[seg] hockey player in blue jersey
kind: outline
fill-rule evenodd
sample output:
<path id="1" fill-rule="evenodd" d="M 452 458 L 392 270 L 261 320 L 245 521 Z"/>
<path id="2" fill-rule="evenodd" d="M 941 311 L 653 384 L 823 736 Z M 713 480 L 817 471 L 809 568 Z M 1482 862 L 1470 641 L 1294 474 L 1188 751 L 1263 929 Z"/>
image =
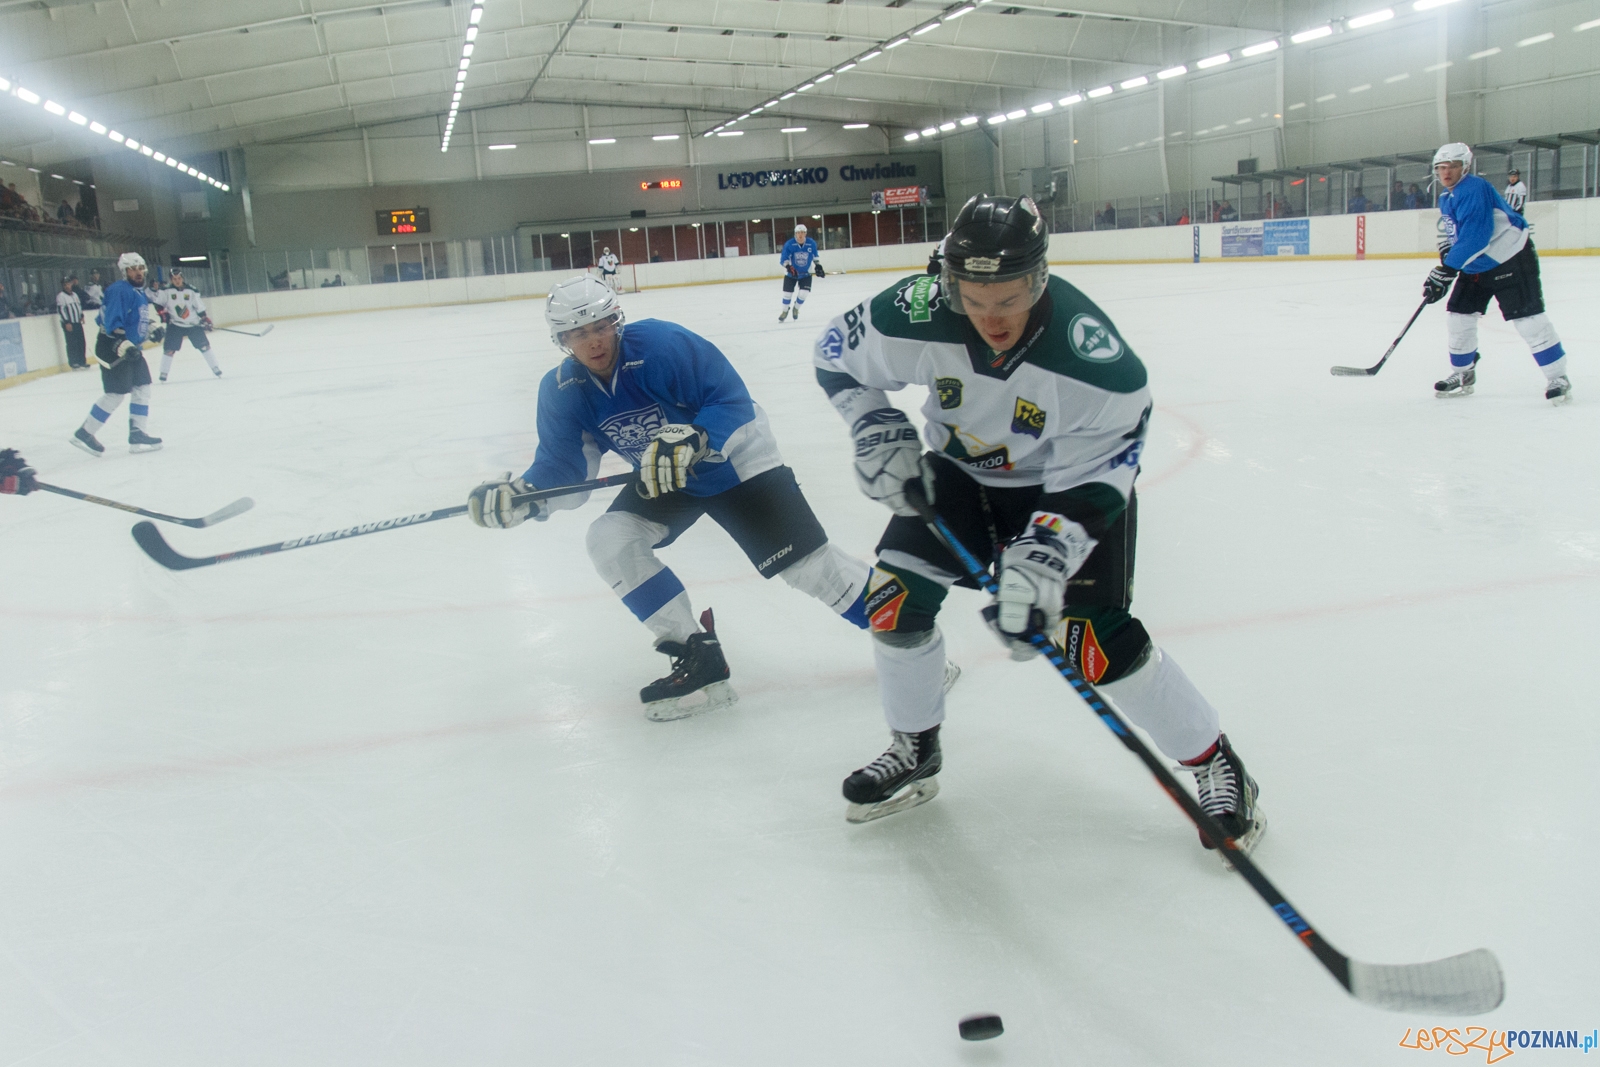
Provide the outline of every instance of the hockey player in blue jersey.
<path id="1" fill-rule="evenodd" d="M 541 381 L 537 412 L 538 443 L 534 461 L 524 474 L 481 484 L 468 496 L 469 515 L 481 527 L 506 528 L 584 503 L 587 493 L 517 506 L 515 494 L 594 479 L 604 451 L 616 452 L 640 471 L 638 486 L 626 488 L 588 530 L 587 549 L 598 573 L 655 636 L 656 648 L 672 659 L 672 672 L 640 691 L 649 719 L 666 721 L 730 703 L 736 698 L 727 682 L 730 674 L 708 609 L 697 623 L 684 585 L 653 551 L 671 544 L 703 515 L 709 515 L 739 544 L 763 578 L 780 577 L 861 628 L 866 626 L 863 595 L 869 566 L 831 544 L 781 456 L 765 415 L 725 356 L 711 342 L 676 324 L 653 319 L 627 324 L 615 292 L 600 280 L 586 275 L 560 284 L 550 294 L 545 313 L 554 343 L 568 356 Z M 698 703 L 683 699 L 704 690 Z"/>
<path id="2" fill-rule="evenodd" d="M 825 277 L 826 273 L 820 262 L 817 243 L 807 236 L 807 227 L 803 224 L 797 224 L 793 237 L 786 242 L 780 251 L 780 263 L 785 269 L 782 300 L 783 308 L 778 321 L 782 322 L 790 316 L 792 310 L 794 318 L 798 322 L 799 311 L 811 289 L 813 272 L 817 277 Z M 800 292 L 795 292 L 797 284 Z"/>
<path id="3" fill-rule="evenodd" d="M 159 450 L 163 441 L 146 433 L 152 378 L 141 348 L 143 341 L 161 340 L 165 329 L 158 324 L 147 329 L 147 299 L 144 288 L 146 265 L 140 254 L 129 252 L 119 257 L 118 266 L 124 277 L 105 289 L 100 315 L 100 329 L 93 351 L 93 358 L 101 367 L 103 394 L 70 442 L 94 456 L 101 456 L 106 451 L 95 435 L 104 427 L 125 397 L 131 397 L 129 411 L 129 444 L 131 453 Z"/>
<path id="4" fill-rule="evenodd" d="M 1493 297 L 1503 316 L 1521 335 L 1547 378 L 1546 398 L 1557 405 L 1569 401 L 1571 390 L 1564 349 L 1545 312 L 1538 259 L 1526 221 L 1484 178 L 1471 174 L 1472 152 L 1464 142 L 1444 145 L 1434 154 L 1434 171 L 1445 191 L 1439 196 L 1441 264 L 1430 272 L 1424 286 L 1424 300 L 1434 304 L 1448 293 L 1448 348 L 1453 372 L 1434 386 L 1438 397 L 1458 397 L 1473 394 L 1478 353 L 1478 322 Z"/>

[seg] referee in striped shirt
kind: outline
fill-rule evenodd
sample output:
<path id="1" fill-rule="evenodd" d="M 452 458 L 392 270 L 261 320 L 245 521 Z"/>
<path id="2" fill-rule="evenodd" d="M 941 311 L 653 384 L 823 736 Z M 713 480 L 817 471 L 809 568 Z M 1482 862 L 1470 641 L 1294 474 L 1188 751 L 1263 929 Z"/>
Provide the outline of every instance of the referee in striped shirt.
<path id="1" fill-rule="evenodd" d="M 62 290 L 56 298 L 57 308 L 65 338 L 69 364 L 72 369 L 87 369 L 85 335 L 81 302 L 75 290 L 76 278 L 69 276 L 61 281 Z"/>

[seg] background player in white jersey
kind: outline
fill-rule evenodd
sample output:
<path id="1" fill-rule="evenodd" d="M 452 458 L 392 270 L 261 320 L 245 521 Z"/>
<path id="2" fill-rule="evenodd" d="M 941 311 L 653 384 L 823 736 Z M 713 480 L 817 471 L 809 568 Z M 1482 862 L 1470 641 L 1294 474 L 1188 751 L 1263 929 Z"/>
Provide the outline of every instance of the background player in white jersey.
<path id="1" fill-rule="evenodd" d="M 1508 173 L 1506 186 L 1502 195 L 1508 206 L 1514 211 L 1520 214 L 1523 212 L 1529 192 L 1527 185 L 1522 181 L 1519 169 L 1512 168 Z"/>
<path id="2" fill-rule="evenodd" d="M 616 290 L 616 277 L 620 263 L 618 257 L 607 247 L 603 247 L 603 251 L 596 263 L 601 273 L 601 278 L 611 289 Z"/>
<path id="3" fill-rule="evenodd" d="M 477 486 L 469 496 L 469 515 L 480 526 L 506 528 L 584 503 L 587 493 L 517 506 L 515 494 L 594 479 L 604 451 L 616 452 L 641 472 L 638 486 L 625 488 L 588 530 L 587 547 L 596 570 L 655 637 L 657 649 L 672 658 L 672 672 L 640 691 L 649 718 L 662 722 L 732 702 L 730 674 L 708 609 L 697 624 L 687 591 L 653 551 L 669 545 L 705 514 L 729 533 L 764 578 L 778 577 L 864 629 L 863 598 L 869 567 L 831 544 L 780 454 L 764 412 L 751 398 L 739 375 L 713 343 L 674 323 L 649 319 L 627 325 L 615 292 L 587 274 L 554 287 L 544 311 L 553 341 L 568 357 L 543 377 L 537 408 L 538 448 L 526 473 Z M 681 701 L 703 689 L 705 701 L 691 706 Z"/>
<path id="4" fill-rule="evenodd" d="M 803 223 L 795 227 L 794 236 L 785 243 L 780 252 L 780 263 L 785 269 L 782 300 L 783 308 L 778 321 L 783 322 L 792 312 L 796 321 L 799 317 L 799 311 L 811 289 L 813 272 L 818 277 L 825 277 L 826 273 L 819 260 L 817 243 L 807 236 L 807 228 Z"/>
<path id="5" fill-rule="evenodd" d="M 82 287 L 82 302 L 85 310 L 94 310 L 102 307 L 104 291 L 101 282 L 101 272 L 97 269 L 93 269 L 90 274 L 89 282 Z"/>
<path id="6" fill-rule="evenodd" d="M 1434 171 L 1445 191 L 1439 195 L 1441 265 L 1432 270 L 1425 281 L 1423 295 L 1428 304 L 1442 299 L 1448 291 L 1448 350 L 1453 372 L 1435 384 L 1436 397 L 1469 396 L 1475 389 L 1475 366 L 1478 361 L 1478 323 L 1493 298 L 1498 304 L 1503 318 L 1519 332 L 1547 379 L 1545 398 L 1558 405 L 1570 400 L 1571 387 L 1564 348 L 1545 311 L 1538 257 L 1525 219 L 1508 205 L 1487 180 L 1470 173 L 1473 153 L 1464 142 L 1443 145 L 1434 156 Z"/>
<path id="7" fill-rule="evenodd" d="M 1031 200 L 983 195 L 966 202 L 941 246 L 940 274 L 908 277 L 833 320 L 816 345 L 817 378 L 855 438 L 855 474 L 863 492 L 896 512 L 881 539 L 866 601 L 884 709 L 893 736 L 889 750 L 843 782 L 852 821 L 866 821 L 931 798 L 942 759 L 938 736 L 945 709 L 940 682 L 945 652 L 936 617 L 951 585 L 972 582 L 905 500 L 907 482 L 918 478 L 943 520 L 980 560 L 997 563 L 998 593 L 986 616 L 1018 660 L 1037 655 L 1026 635 L 1048 633 L 1074 665 L 1198 779 L 1199 803 L 1248 849 L 1264 826 L 1255 804 L 1258 788 L 1221 731 L 1217 712 L 1130 612 L 1136 536 L 1135 479 L 1152 404 L 1145 370 L 1106 314 L 1085 295 L 1047 270 L 1047 228 Z M 927 386 L 927 456 L 909 419 L 890 404 L 886 392 L 913 383 Z"/>
<path id="8" fill-rule="evenodd" d="M 162 312 L 166 327 L 159 381 L 165 382 L 177 353 L 186 338 L 198 349 L 215 376 L 220 377 L 222 372 L 211 350 L 208 334 L 213 325 L 201 295 L 186 283 L 182 269 L 174 268 L 167 284 L 158 288 L 153 302 Z"/>

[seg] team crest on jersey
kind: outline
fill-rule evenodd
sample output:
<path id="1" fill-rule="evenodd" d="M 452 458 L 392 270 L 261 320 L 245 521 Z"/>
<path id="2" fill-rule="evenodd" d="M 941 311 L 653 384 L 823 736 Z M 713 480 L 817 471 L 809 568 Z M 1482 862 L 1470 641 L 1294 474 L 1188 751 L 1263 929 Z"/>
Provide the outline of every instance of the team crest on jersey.
<path id="1" fill-rule="evenodd" d="M 871 632 L 888 632 L 894 630 L 909 592 L 903 582 L 895 575 L 873 568 L 869 580 L 864 606 Z"/>
<path id="2" fill-rule="evenodd" d="M 1018 397 L 1015 404 L 1011 428 L 1013 433 L 1024 434 L 1039 440 L 1046 423 L 1047 413 L 1031 401 Z"/>
<path id="3" fill-rule="evenodd" d="M 650 441 L 669 422 L 659 404 L 650 407 L 619 413 L 602 422 L 599 427 L 619 453 L 631 460 L 637 462 Z"/>
<path id="4" fill-rule="evenodd" d="M 1106 674 L 1110 666 L 1109 661 L 1095 634 L 1092 621 L 1080 618 L 1064 618 L 1054 636 L 1055 642 L 1062 651 L 1066 659 L 1091 683 L 1098 683 Z"/>
<path id="5" fill-rule="evenodd" d="M 896 305 L 906 314 L 909 322 L 930 322 L 933 313 L 940 305 L 942 298 L 936 276 L 923 274 L 897 292 L 895 298 Z"/>
<path id="6" fill-rule="evenodd" d="M 1109 363 L 1119 359 L 1125 350 L 1120 338 L 1105 324 L 1095 317 L 1081 312 L 1071 320 L 1069 327 L 1069 338 L 1072 349 L 1080 357 L 1088 361 Z"/>
<path id="7" fill-rule="evenodd" d="M 963 384 L 961 379 L 953 377 L 941 377 L 936 379 L 936 388 L 941 409 L 950 410 L 961 406 L 963 397 Z"/>
<path id="8" fill-rule="evenodd" d="M 844 342 L 844 336 L 837 327 L 830 327 L 823 337 L 819 340 L 817 346 L 819 351 L 826 359 L 836 362 L 841 358 Z"/>

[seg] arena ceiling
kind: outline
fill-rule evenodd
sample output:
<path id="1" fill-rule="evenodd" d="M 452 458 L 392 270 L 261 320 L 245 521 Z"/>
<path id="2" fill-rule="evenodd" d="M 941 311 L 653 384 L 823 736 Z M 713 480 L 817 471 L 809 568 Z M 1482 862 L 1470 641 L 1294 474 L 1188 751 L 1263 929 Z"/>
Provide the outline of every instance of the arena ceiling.
<path id="1" fill-rule="evenodd" d="M 462 111 L 493 109 L 519 104 L 581 105 L 651 114 L 680 111 L 692 132 L 702 134 L 904 36 L 909 40 L 768 109 L 754 121 L 834 120 L 911 128 L 964 113 L 1022 104 L 1273 36 L 1283 30 L 1284 5 L 1253 0 L 1093 0 L 1088 8 L 1066 0 L 943 2 L 939 0 L 486 0 L 463 92 Z M 409 123 L 443 121 L 450 107 L 473 4 L 462 0 L 0 0 L 0 75 L 142 139 L 192 152 Z M 12 101 L 0 101 L 0 149 L 43 163 L 85 154 L 84 136 Z"/>

